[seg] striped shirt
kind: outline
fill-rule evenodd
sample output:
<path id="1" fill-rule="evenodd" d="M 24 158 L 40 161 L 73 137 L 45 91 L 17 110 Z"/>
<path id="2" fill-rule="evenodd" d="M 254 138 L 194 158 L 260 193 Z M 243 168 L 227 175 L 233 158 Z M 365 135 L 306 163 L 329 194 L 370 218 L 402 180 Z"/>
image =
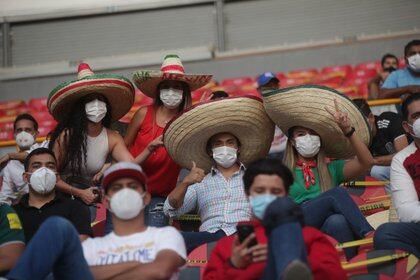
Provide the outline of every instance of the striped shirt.
<path id="1" fill-rule="evenodd" d="M 244 174 L 245 168 L 241 163 L 240 169 L 227 180 L 218 169 L 212 168 L 210 173 L 205 176 L 202 182 L 194 184 L 188 187 L 183 204 L 179 209 L 175 210 L 169 203 L 167 198 L 164 205 L 164 210 L 165 214 L 171 217 L 177 217 L 183 214 L 188 213 L 196 209 L 201 219 L 200 231 L 204 231 L 212 233 L 223 230 L 227 236 L 236 232 L 236 224 L 241 221 L 248 221 L 251 217 L 251 209 L 244 191 L 244 187 L 242 178 Z"/>

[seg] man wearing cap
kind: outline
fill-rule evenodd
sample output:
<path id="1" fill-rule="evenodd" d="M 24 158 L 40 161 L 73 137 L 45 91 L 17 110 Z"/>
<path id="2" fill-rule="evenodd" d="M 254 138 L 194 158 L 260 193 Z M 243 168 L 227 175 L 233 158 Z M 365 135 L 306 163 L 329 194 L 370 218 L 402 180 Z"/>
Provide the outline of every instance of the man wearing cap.
<path id="1" fill-rule="evenodd" d="M 260 98 L 240 97 L 236 98 L 224 99 L 201 103 L 171 121 L 164 133 L 164 142 L 169 154 L 177 163 L 186 168 L 192 168 L 190 173 L 169 195 L 164 204 L 164 213 L 171 217 L 177 217 L 197 209 L 201 221 L 200 232 L 182 232 L 189 252 L 200 245 L 209 242 L 215 241 L 236 232 L 236 225 L 239 221 L 248 220 L 251 216 L 250 207 L 244 192 L 242 179 L 245 169 L 245 165 L 253 159 L 263 157 L 267 154 L 273 135 L 273 124 L 265 113 Z M 180 127 L 189 127 L 189 129 L 180 129 Z M 202 120 L 197 123 L 197 119 Z M 209 173 L 204 176 L 205 172 Z"/>
<path id="2" fill-rule="evenodd" d="M 176 279 L 178 270 L 185 263 L 186 255 L 184 242 L 181 235 L 173 227 L 166 227 L 158 228 L 146 226 L 144 222 L 144 206 L 150 202 L 151 196 L 146 190 L 146 178 L 140 167 L 133 163 L 121 162 L 112 166 L 104 173 L 103 186 L 112 215 L 114 231 L 103 237 L 92 238 L 83 242 L 81 247 L 74 229 L 67 221 L 57 217 L 50 218 L 41 226 L 39 234 L 36 234 L 17 264 L 7 277 L 11 279 L 43 279 L 52 271 L 56 279 L 135 279 L 140 276 L 144 279 Z M 56 242 L 46 242 L 52 239 Z"/>
<path id="3" fill-rule="evenodd" d="M 286 135 L 281 131 L 279 127 L 276 126 L 273 141 L 269 153 L 269 158 L 274 158 L 283 159 L 284 152 L 286 147 L 287 139 Z M 280 82 L 274 73 L 270 72 L 265 72 L 259 76 L 257 80 L 258 88 L 257 88 L 261 95 L 265 92 L 276 90 L 280 88 Z"/>

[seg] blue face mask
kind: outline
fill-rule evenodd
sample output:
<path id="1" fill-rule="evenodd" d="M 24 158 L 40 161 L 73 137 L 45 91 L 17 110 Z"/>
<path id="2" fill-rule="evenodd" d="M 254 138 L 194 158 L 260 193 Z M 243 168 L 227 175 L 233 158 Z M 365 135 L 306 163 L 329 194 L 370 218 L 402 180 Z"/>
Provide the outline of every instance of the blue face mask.
<path id="1" fill-rule="evenodd" d="M 263 195 L 250 196 L 250 203 L 254 214 L 258 219 L 262 220 L 267 206 L 277 198 L 277 196 L 270 194 L 261 194 Z"/>

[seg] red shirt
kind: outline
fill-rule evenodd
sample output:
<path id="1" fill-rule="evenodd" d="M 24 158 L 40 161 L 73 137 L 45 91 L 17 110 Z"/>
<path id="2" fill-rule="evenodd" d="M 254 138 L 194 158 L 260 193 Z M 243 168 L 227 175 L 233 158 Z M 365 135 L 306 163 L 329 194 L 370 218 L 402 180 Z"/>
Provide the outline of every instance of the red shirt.
<path id="1" fill-rule="evenodd" d="M 309 264 L 313 275 L 313 280 L 336 280 L 347 279 L 346 272 L 342 269 L 337 251 L 324 234 L 312 227 L 303 227 L 303 236 L 307 251 Z M 254 263 L 243 269 L 237 269 L 231 266 L 228 261 L 231 255 L 232 246 L 234 241 L 234 235 L 224 237 L 218 241 L 212 252 L 203 276 L 204 280 L 217 279 L 229 279 L 242 280 L 261 279 L 265 267 L 265 262 Z M 255 232 L 257 240 L 259 244 L 266 244 L 267 240 L 263 226 L 259 222 L 254 221 Z"/>
<path id="2" fill-rule="evenodd" d="M 167 197 L 171 191 L 175 188 L 180 170 L 180 167 L 172 160 L 164 147 L 159 147 L 149 156 L 145 162 L 141 165 L 147 177 L 147 187 L 152 196 L 156 196 Z M 155 117 L 155 109 L 154 105 L 148 105 L 146 115 L 141 125 L 134 143 L 130 148 L 131 154 L 135 157 L 141 153 L 148 145 L 152 141 L 159 136 L 163 134 L 164 128 L 159 126 L 156 122 Z"/>

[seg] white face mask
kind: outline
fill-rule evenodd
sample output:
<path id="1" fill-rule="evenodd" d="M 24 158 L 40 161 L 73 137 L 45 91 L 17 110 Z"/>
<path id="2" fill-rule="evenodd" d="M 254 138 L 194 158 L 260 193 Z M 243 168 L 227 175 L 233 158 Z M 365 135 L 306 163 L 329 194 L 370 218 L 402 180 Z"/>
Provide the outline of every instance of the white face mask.
<path id="1" fill-rule="evenodd" d="M 414 121 L 413 125 L 409 124 L 408 125 L 412 128 L 414 135 L 412 133 L 411 135 L 416 138 L 419 139 L 420 139 L 420 118 L 419 118 Z"/>
<path id="2" fill-rule="evenodd" d="M 94 100 L 89 102 L 85 104 L 85 109 L 87 117 L 89 120 L 95 123 L 99 123 L 106 116 L 107 110 L 106 103 L 97 99 Z"/>
<path id="3" fill-rule="evenodd" d="M 183 97 L 183 90 L 182 90 L 170 88 L 166 89 L 161 89 L 160 92 L 160 98 L 165 107 L 170 108 L 168 109 L 173 109 L 177 108 L 182 101 Z"/>
<path id="4" fill-rule="evenodd" d="M 123 188 L 117 192 L 111 197 L 110 202 L 110 208 L 111 212 L 115 214 L 119 218 L 123 220 L 128 220 L 138 216 L 138 215 L 144 207 L 143 198 L 144 194 L 142 195 L 136 191 L 132 189 L 128 188 Z"/>
<path id="5" fill-rule="evenodd" d="M 407 58 L 410 69 L 416 72 L 420 72 L 420 54 L 416 54 L 409 57 Z"/>
<path id="6" fill-rule="evenodd" d="M 41 167 L 31 174 L 29 182 L 33 190 L 40 194 L 47 194 L 51 192 L 54 188 L 57 180 L 55 172 L 50 169 L 46 167 Z"/>
<path id="7" fill-rule="evenodd" d="M 300 155 L 306 158 L 309 158 L 314 156 L 318 154 L 321 145 L 320 138 L 319 136 L 315 135 L 305 134 L 307 135 L 296 137 L 295 140 L 295 145 L 296 149 Z"/>
<path id="8" fill-rule="evenodd" d="M 16 134 L 15 140 L 20 149 L 27 149 L 31 147 L 34 144 L 35 140 L 34 136 L 27 132 L 23 131 Z"/>
<path id="9" fill-rule="evenodd" d="M 216 162 L 219 165 L 225 168 L 228 168 L 232 166 L 236 163 L 237 159 L 237 149 L 225 146 L 214 148 L 212 150 L 213 154 L 213 158 Z"/>

